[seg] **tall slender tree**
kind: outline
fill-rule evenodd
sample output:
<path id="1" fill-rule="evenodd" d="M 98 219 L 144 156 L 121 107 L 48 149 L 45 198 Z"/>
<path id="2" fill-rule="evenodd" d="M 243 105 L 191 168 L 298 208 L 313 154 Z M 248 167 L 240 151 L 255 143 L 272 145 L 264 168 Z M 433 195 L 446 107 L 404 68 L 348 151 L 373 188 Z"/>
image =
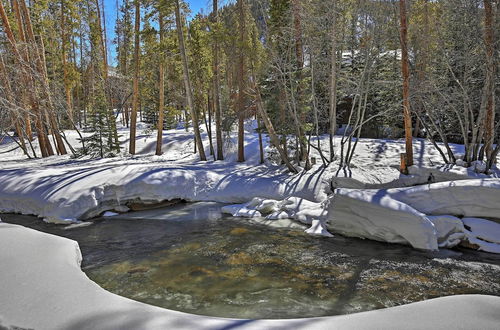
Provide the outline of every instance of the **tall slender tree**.
<path id="1" fill-rule="evenodd" d="M 237 111 L 238 123 L 238 162 L 245 162 L 245 140 L 244 142 L 245 130 L 244 124 L 245 116 L 245 61 L 246 25 L 245 4 L 244 0 L 238 0 L 239 22 L 239 36 L 240 48 L 238 62 L 238 107 Z"/>
<path id="2" fill-rule="evenodd" d="M 487 169 L 491 168 L 496 159 L 493 145 L 495 137 L 495 81 L 496 71 L 498 64 L 498 56 L 496 57 L 497 61 L 495 61 L 495 21 L 494 8 L 492 4 L 493 0 L 483 0 L 484 8 L 484 41 L 486 52 L 486 76 L 484 90 L 484 98 L 486 105 L 486 113 L 484 125 L 484 148 L 487 160 Z"/>
<path id="3" fill-rule="evenodd" d="M 218 31 L 219 27 L 219 17 L 218 2 L 217 0 L 213 0 L 212 24 L 213 42 L 213 89 L 214 99 L 213 101 L 215 113 L 216 129 L 217 158 L 217 160 L 224 160 L 223 150 L 222 127 L 222 116 L 221 112 L 220 91 L 220 80 L 219 57 L 220 50 L 219 41 Z"/>
<path id="4" fill-rule="evenodd" d="M 190 113 L 193 124 L 193 128 L 195 139 L 195 141 L 201 162 L 207 160 L 204 149 L 203 143 L 200 132 L 199 127 L 199 120 L 197 111 L 194 107 L 192 86 L 191 85 L 189 70 L 183 31 L 184 27 L 180 11 L 180 5 L 179 0 L 175 0 L 175 13 L 176 27 L 180 54 L 182 62 L 183 72 L 184 84 L 186 95 L 188 109 Z"/>
<path id="5" fill-rule="evenodd" d="M 140 56 L 140 0 L 135 0 L 135 14 L 134 43 L 134 67 L 133 90 L 132 109 L 130 127 L 130 134 L 129 153 L 133 155 L 136 153 L 136 137 L 137 115 L 139 103 L 139 86 Z"/>
<path id="6" fill-rule="evenodd" d="M 164 34 L 164 23 L 163 14 L 160 8 L 158 11 L 159 18 L 159 38 L 161 53 L 160 51 L 159 72 L 159 106 L 158 113 L 157 134 L 156 155 L 162 155 L 162 148 L 163 132 L 165 104 L 165 87 L 164 81 L 165 77 L 164 70 L 164 56 L 163 52 Z"/>
<path id="7" fill-rule="evenodd" d="M 410 78 L 409 61 L 407 41 L 408 40 L 407 33 L 406 0 L 400 0 L 399 4 L 400 8 L 400 32 L 401 54 L 402 54 L 401 61 L 403 84 L 403 109 L 405 133 L 406 147 L 405 172 L 408 167 L 413 165 L 412 129 L 412 125 L 410 107 Z"/>

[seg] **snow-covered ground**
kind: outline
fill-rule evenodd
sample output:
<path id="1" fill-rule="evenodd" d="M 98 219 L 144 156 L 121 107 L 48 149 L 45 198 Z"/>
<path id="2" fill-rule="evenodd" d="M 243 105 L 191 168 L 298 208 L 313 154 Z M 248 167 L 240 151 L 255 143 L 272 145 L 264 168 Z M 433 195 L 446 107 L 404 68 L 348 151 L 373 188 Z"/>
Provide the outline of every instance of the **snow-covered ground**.
<path id="1" fill-rule="evenodd" d="M 121 297 L 106 291 L 90 280 L 80 269 L 81 254 L 77 243 L 67 239 L 43 233 L 15 225 L 0 223 L 0 279 L 0 328 L 53 330 L 66 329 L 252 329 L 497 329 L 500 322 L 500 297 L 477 295 L 452 296 L 380 310 L 347 315 L 317 318 L 288 320 L 245 320 L 225 319 L 192 315 L 151 306 Z"/>
<path id="2" fill-rule="evenodd" d="M 193 152 L 194 146 L 192 133 L 181 129 L 165 131 L 163 142 L 164 156 L 154 156 L 156 134 L 140 128 L 137 140 L 137 155 L 132 157 L 125 154 L 127 148 L 128 130 L 121 128 L 120 133 L 124 151 L 121 157 L 100 160 L 84 159 L 72 159 L 68 156 L 56 156 L 43 159 L 27 159 L 15 144 L 6 140 L 0 146 L 0 211 L 37 215 L 49 221 L 71 221 L 88 218 L 109 210 L 124 211 L 127 203 L 131 201 L 155 202 L 180 198 L 191 201 L 214 201 L 230 203 L 246 202 L 255 197 L 278 199 L 294 196 L 317 202 L 325 200 L 333 188 L 387 188 L 428 182 L 431 173 L 434 181 L 443 181 L 485 176 L 459 166 L 445 168 L 432 166 L 440 163 L 439 154 L 431 144 L 419 139 L 415 144 L 416 163 L 421 167 L 412 168 L 413 176 L 401 176 L 399 172 L 399 156 L 404 147 L 404 141 L 363 139 L 359 142 L 350 172 L 338 172 L 335 163 L 326 169 L 317 164 L 310 172 L 291 175 L 283 168 L 271 164 L 259 165 L 258 136 L 252 130 L 252 123 L 248 122 L 246 138 L 246 162 L 242 164 L 236 163 L 236 145 L 231 138 L 226 145 L 226 160 L 222 162 L 199 162 Z M 78 147 L 77 134 L 67 130 L 66 135 L 74 147 Z M 268 140 L 265 138 L 266 153 L 270 151 Z M 205 144 L 208 153 L 208 141 L 205 133 Z M 327 151 L 327 138 L 322 141 Z M 462 146 L 456 145 L 455 149 L 460 152 Z M 493 176 L 500 176 L 496 171 Z"/>
<path id="3" fill-rule="evenodd" d="M 421 183 L 443 181 L 473 179 L 479 182 L 487 177 L 460 166 L 442 166 L 439 154 L 429 142 L 419 139 L 414 142 L 416 166 L 412 168 L 410 177 L 399 174 L 400 153 L 404 150 L 404 141 L 364 139 L 360 141 L 349 172 L 337 171 L 335 164 L 327 168 L 316 165 L 308 172 L 291 175 L 282 167 L 268 163 L 259 166 L 258 137 L 249 124 L 246 136 L 246 163 L 236 163 L 236 145 L 233 138 L 225 145 L 226 161 L 198 162 L 191 134 L 182 129 L 166 131 L 164 135 L 163 156 L 154 156 L 155 136 L 141 127 L 137 142 L 138 154 L 132 157 L 125 154 L 113 159 L 73 159 L 69 156 L 56 156 L 43 159 L 26 159 L 15 144 L 5 139 L 0 144 L 0 212 L 13 212 L 38 215 L 48 221 L 75 221 L 95 216 L 108 211 L 125 212 L 130 202 L 149 203 L 177 199 L 192 201 L 211 201 L 242 204 L 225 207 L 223 211 L 241 216 L 268 215 L 268 220 L 290 218 L 312 225 L 308 232 L 314 235 L 329 235 L 327 229 L 345 234 L 408 244 L 425 249 L 450 246 L 466 237 L 471 244 L 498 243 L 498 228 L 480 217 L 498 218 L 498 169 L 490 177 L 492 191 L 469 190 L 460 197 L 485 203 L 466 206 L 448 191 L 428 188 L 388 189 Z M 372 329 L 431 328 L 435 329 L 468 328 L 495 329 L 500 322 L 500 298 L 484 296 L 454 296 L 372 312 L 333 317 L 283 321 L 245 321 L 201 317 L 166 310 L 132 301 L 107 292 L 88 279 L 79 267 L 81 255 L 75 242 L 16 226 L 0 224 L 0 328 L 8 326 L 42 329 L 92 329 L 239 328 L 243 329 L 280 328 L 343 328 Z M 74 147 L 78 146 L 76 133 L 68 130 L 66 134 Z M 364 218 L 354 233 L 350 220 L 354 217 Z M 128 140 L 128 130 L 121 129 L 124 151 Z M 477 186 L 477 184 L 454 183 L 453 186 Z M 365 199 L 381 193 L 385 194 L 383 198 Z M 366 218 L 372 221 L 366 234 Z M 460 153 L 463 147 L 455 144 L 454 149 Z M 266 152 L 270 152 L 269 143 L 265 137 Z M 327 151 L 327 138 L 321 141 Z M 346 198 L 344 203 L 337 202 L 339 198 Z M 320 156 L 313 154 L 320 164 Z M 333 188 L 338 193 L 332 198 Z"/>

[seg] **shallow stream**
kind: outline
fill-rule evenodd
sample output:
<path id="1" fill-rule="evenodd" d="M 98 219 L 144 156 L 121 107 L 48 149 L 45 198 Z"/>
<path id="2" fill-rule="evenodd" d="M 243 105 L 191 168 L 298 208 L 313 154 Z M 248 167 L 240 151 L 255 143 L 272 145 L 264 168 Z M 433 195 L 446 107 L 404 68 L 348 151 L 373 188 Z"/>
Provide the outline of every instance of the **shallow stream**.
<path id="1" fill-rule="evenodd" d="M 82 268 L 89 277 L 107 290 L 132 299 L 174 310 L 205 315 L 241 318 L 295 318 L 343 314 L 382 308 L 448 295 L 476 293 L 500 295 L 500 256 L 463 249 L 457 250 L 443 250 L 437 253 L 420 252 L 406 246 L 343 237 L 336 234 L 334 238 L 312 237 L 303 232 L 305 227 L 287 220 L 264 223 L 219 215 L 220 205 L 213 203 L 182 204 L 172 208 L 132 213 L 115 217 L 95 219 L 89 226 L 66 226 L 47 224 L 34 217 L 15 215 L 2 215 L 3 221 L 18 224 L 78 241 L 84 258 Z"/>

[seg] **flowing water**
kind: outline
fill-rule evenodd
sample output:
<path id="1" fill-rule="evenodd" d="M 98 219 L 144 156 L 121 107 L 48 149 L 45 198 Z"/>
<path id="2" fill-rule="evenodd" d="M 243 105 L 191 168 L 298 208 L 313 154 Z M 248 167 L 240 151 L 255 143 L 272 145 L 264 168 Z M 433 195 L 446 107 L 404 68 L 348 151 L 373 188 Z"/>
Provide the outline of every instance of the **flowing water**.
<path id="1" fill-rule="evenodd" d="M 261 223 L 244 219 L 220 216 L 218 204 L 200 203 L 177 206 L 173 208 L 129 214 L 111 218 L 95 219 L 89 226 L 75 227 L 47 224 L 33 217 L 14 215 L 1 215 L 4 221 L 19 224 L 79 241 L 84 259 L 81 267 L 90 278 L 109 291 L 146 303 L 189 313 L 226 317 L 249 318 L 291 318 L 336 315 L 382 308 L 448 295 L 477 293 L 500 295 L 500 256 L 466 250 L 443 250 L 437 253 L 426 253 L 404 246 L 343 237 L 337 234 L 334 238 L 312 237 L 305 234 L 303 226 L 287 221 Z"/>

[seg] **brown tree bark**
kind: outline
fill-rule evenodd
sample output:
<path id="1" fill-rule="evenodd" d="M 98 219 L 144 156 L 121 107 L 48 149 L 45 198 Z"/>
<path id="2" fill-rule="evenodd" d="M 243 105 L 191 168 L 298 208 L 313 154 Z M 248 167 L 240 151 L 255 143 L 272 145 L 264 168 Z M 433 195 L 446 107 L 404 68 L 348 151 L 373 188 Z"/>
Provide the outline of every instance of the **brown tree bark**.
<path id="1" fill-rule="evenodd" d="M 67 58 L 66 49 L 66 45 L 69 41 L 67 40 L 66 27 L 66 19 L 64 11 L 65 0 L 61 0 L 61 20 L 60 18 L 61 26 L 61 54 L 63 69 L 63 76 L 65 92 L 67 108 L 68 116 L 70 121 L 74 121 L 73 106 L 70 83 L 68 77 Z"/>
<path id="2" fill-rule="evenodd" d="M 200 158 L 201 161 L 205 161 L 207 160 L 204 149 L 203 143 L 200 132 L 199 127 L 199 120 L 198 115 L 194 107 L 192 88 L 189 73 L 188 63 L 184 39 L 183 26 L 180 11 L 180 7 L 179 0 L 175 0 L 175 11 L 176 27 L 178 38 L 180 54 L 182 62 L 183 70 L 183 76 L 186 93 L 187 102 L 193 124 L 193 128 L 194 132 L 195 140 Z"/>
<path id="3" fill-rule="evenodd" d="M 135 39 L 134 46 L 134 67 L 133 90 L 132 109 L 130 121 L 130 132 L 129 153 L 134 155 L 136 151 L 136 135 L 137 115 L 139 100 L 139 71 L 140 67 L 139 63 L 140 59 L 139 57 L 140 39 L 139 32 L 140 34 L 140 4 L 139 0 L 135 0 L 135 20 L 134 35 Z"/>
<path id="4" fill-rule="evenodd" d="M 26 4 L 25 0 L 21 0 L 19 1 L 24 23 L 25 33 L 27 37 L 27 42 L 32 45 L 32 51 L 34 54 L 34 60 L 35 62 L 34 67 L 40 76 L 41 83 L 45 98 L 46 108 L 42 110 L 41 108 L 40 121 L 45 115 L 46 121 L 46 125 L 51 128 L 52 133 L 55 140 L 55 145 L 60 155 L 67 154 L 66 148 L 64 142 L 60 133 L 59 126 L 56 119 L 49 85 L 43 40 L 43 38 L 39 37 L 39 42 L 38 44 L 33 31 L 29 10 Z M 53 155 L 52 147 L 47 137 L 47 145 L 46 145 L 49 155 Z"/>
<path id="5" fill-rule="evenodd" d="M 51 130 L 53 135 L 54 143 L 59 154 L 63 155 L 67 154 L 66 148 L 62 137 L 56 117 L 55 108 L 52 99 L 47 70 L 47 66 L 45 56 L 45 51 L 43 39 L 41 36 L 39 39 L 39 44 L 35 41 L 33 31 L 29 19 L 26 21 L 30 24 L 26 26 L 29 28 L 29 35 L 33 37 L 33 47 L 35 48 L 35 52 L 38 54 L 37 61 L 38 70 L 42 77 L 42 85 L 45 95 L 46 100 L 45 101 L 47 107 L 45 110 L 47 121 L 50 125 Z M 26 15 L 29 15 L 29 12 L 26 12 Z"/>
<path id="6" fill-rule="evenodd" d="M 406 167 L 412 166 L 413 164 L 412 130 L 412 125 L 410 108 L 409 91 L 410 78 L 409 63 L 407 43 L 407 28 L 406 5 L 406 0 L 400 0 L 400 38 L 402 57 L 401 61 L 402 63 L 403 91 L 403 108 L 405 132 L 406 148 Z"/>
<path id="7" fill-rule="evenodd" d="M 17 0 L 13 0 L 12 5 L 16 17 L 17 23 L 19 36 L 22 43 L 26 44 L 26 38 L 24 33 L 23 24 L 24 26 L 22 19 L 19 7 Z M 24 117 L 25 123 L 25 128 L 28 139 L 31 141 L 33 140 L 33 135 L 31 127 L 31 119 L 29 113 Z M 28 51 L 25 44 L 22 50 L 22 56 L 26 63 L 29 63 L 29 56 Z M 26 99 L 26 93 L 23 93 L 23 103 Z"/>

